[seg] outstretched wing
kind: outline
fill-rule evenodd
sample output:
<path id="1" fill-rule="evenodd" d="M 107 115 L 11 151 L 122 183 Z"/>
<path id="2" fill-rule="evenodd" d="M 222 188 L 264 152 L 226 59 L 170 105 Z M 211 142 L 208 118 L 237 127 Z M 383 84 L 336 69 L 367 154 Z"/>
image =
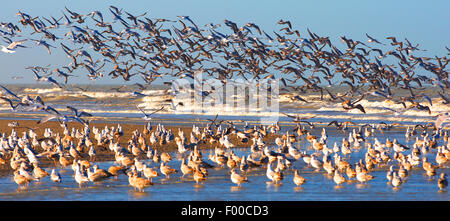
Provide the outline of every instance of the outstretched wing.
<path id="1" fill-rule="evenodd" d="M 149 114 L 149 116 L 153 115 L 153 114 L 158 112 L 164 109 L 164 106 L 160 108 L 161 109 L 156 110 Z"/>
<path id="2" fill-rule="evenodd" d="M 140 107 L 136 105 L 137 109 L 139 109 L 144 115 L 145 116 L 150 116 L 146 114 Z"/>
<path id="3" fill-rule="evenodd" d="M 79 117 L 85 116 L 88 117 L 92 117 L 93 115 L 84 111 L 81 111 L 78 116 Z"/>
<path id="4" fill-rule="evenodd" d="M 48 116 L 41 118 L 37 123 L 37 124 L 41 124 L 51 120 L 54 119 L 59 119 L 59 116 L 55 115 L 48 115 Z"/>
<path id="5" fill-rule="evenodd" d="M 78 116 L 78 110 L 77 109 L 70 106 L 66 106 L 67 108 L 73 112 L 74 112 L 75 115 Z"/>
<path id="6" fill-rule="evenodd" d="M 27 40 L 20 40 L 22 41 L 17 41 L 13 42 L 10 44 L 9 44 L 7 48 L 11 50 L 12 50 L 16 48 L 20 45 L 26 41 Z"/>
<path id="7" fill-rule="evenodd" d="M 14 109 L 15 108 L 11 100 L 7 98 L 3 97 L 0 97 L 0 99 L 4 100 L 4 101 L 8 102 L 12 109 Z"/>

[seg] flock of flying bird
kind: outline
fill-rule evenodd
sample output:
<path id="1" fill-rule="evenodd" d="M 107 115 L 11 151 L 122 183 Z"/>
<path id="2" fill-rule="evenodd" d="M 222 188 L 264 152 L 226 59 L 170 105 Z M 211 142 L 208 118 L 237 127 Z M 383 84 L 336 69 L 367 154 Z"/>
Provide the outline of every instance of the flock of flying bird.
<path id="1" fill-rule="evenodd" d="M 197 74 L 205 73 L 225 83 L 235 77 L 241 77 L 247 80 L 273 79 L 279 74 L 285 90 L 299 92 L 316 92 L 329 95 L 328 102 L 341 101 L 344 109 L 358 109 L 365 114 L 365 109 L 358 102 L 366 96 L 382 97 L 403 105 L 406 109 L 415 108 L 430 112 L 431 98 L 423 92 L 428 84 L 436 88 L 443 103 L 448 104 L 450 99 L 446 95 L 449 86 L 447 66 L 449 61 L 447 57 L 431 57 L 415 56 L 414 52 L 424 52 L 408 40 L 400 41 L 394 37 L 387 37 L 391 44 L 383 43 L 367 34 L 367 43 L 341 36 L 346 48 L 342 51 L 332 44 L 329 37 L 322 37 L 308 30 L 308 35 L 304 36 L 294 29 L 289 21 L 280 20 L 277 24 L 283 27 L 269 34 L 253 23 L 248 23 L 240 27 L 232 21 L 224 20 L 225 28 L 220 28 L 223 24 L 208 24 L 203 27 L 199 26 L 188 16 L 178 16 L 179 20 L 157 19 L 145 17 L 147 13 L 136 15 L 110 5 L 109 10 L 113 20 L 108 22 L 100 11 L 81 14 L 65 8 L 61 18 L 34 17 L 22 12 L 18 12 L 20 26 L 9 22 L 0 22 L 0 36 L 8 45 L 1 45 L 4 53 L 14 53 L 30 41 L 45 48 L 50 55 L 59 46 L 70 61 L 67 65 L 55 68 L 36 66 L 29 67 L 38 82 L 48 82 L 63 89 L 70 78 L 76 76 L 76 71 L 84 71 L 91 80 L 102 78 L 106 70 L 111 78 L 121 78 L 129 82 L 133 76 L 140 76 L 147 87 L 156 79 L 165 76 L 194 79 Z M 425 127 L 420 135 L 414 134 L 417 128 L 408 129 L 406 136 L 416 138 L 412 148 L 388 139 L 383 143 L 374 138 L 375 127 L 383 131 L 393 125 L 365 126 L 351 132 L 332 148 L 328 147 L 326 129 L 322 131 L 321 137 L 314 136 L 300 124 L 303 120 L 294 116 L 298 125 L 292 132 L 277 136 L 273 145 L 262 140 L 270 134 L 277 134 L 280 129 L 278 125 L 240 129 L 230 122 L 216 122 L 217 117 L 205 128 L 193 127 L 189 144 L 183 131 L 179 130 L 178 137 L 160 125 L 153 131 L 150 121 L 152 116 L 143 112 L 145 121 L 149 121 L 142 132 L 134 131 L 125 148 L 118 143 L 123 134 L 122 127 L 98 129 L 89 127 L 89 121 L 81 117 L 93 116 L 70 106 L 66 107 L 72 114 L 66 115 L 45 104 L 40 97 L 25 96 L 21 98 L 1 85 L 4 96 L 0 98 L 9 103 L 12 109 L 22 106 L 28 110 L 45 111 L 50 114 L 41 119 L 39 125 L 56 118 L 64 129 L 64 136 L 47 129 L 41 139 L 32 128 L 20 138 L 14 130 L 8 136 L 3 132 L 0 145 L 1 163 L 6 164 L 7 157 L 14 172 L 14 181 L 21 186 L 50 175 L 53 181 L 60 182 L 60 177 L 55 169 L 50 174 L 39 166 L 39 159 L 46 157 L 65 167 L 71 166 L 74 172 L 74 179 L 80 186 L 89 182 L 97 182 L 122 173 L 127 174 L 130 185 L 141 190 L 153 184 L 152 179 L 162 174 L 169 178 L 171 174 L 191 175 L 197 183 L 206 181 L 209 167 L 229 167 L 231 181 L 239 185 L 249 181 L 245 174 L 252 168 L 264 168 L 269 181 L 276 183 L 282 181 L 294 162 L 301 160 L 318 171 L 323 170 L 333 176 L 334 182 L 338 185 L 353 179 L 364 184 L 374 178 L 370 173 L 376 168 L 388 167 L 387 179 L 395 188 L 408 180 L 408 172 L 421 164 L 426 174 L 431 177 L 436 176 L 436 169 L 447 166 L 450 156 L 450 143 L 446 131 L 441 130 L 442 123 L 449 118 L 448 114 L 439 116 L 432 134 L 428 134 Z M 179 153 L 183 159 L 179 170 L 168 166 L 173 157 L 167 152 L 158 153 L 150 145 L 162 145 L 175 140 Z M 101 147 L 111 151 L 117 164 L 105 171 L 94 164 L 96 149 Z M 253 140 L 249 156 L 237 156 L 232 149 L 231 136 L 235 136 L 240 144 Z M 198 146 L 207 141 L 218 146 L 208 158 L 204 159 Z M 337 82 L 350 87 L 342 96 L 333 94 L 326 88 Z M 346 156 L 362 148 L 366 151 L 363 158 L 351 164 Z M 84 125 L 84 131 L 69 130 L 66 122 L 74 120 Z M 300 175 L 302 170 L 296 168 L 293 183 L 301 185 L 307 180 Z M 159 172 L 144 163 L 142 157 L 154 162 L 160 162 Z M 442 173 L 438 181 L 439 188 L 444 188 L 448 185 L 446 175 Z M 397 97 L 392 91 L 397 89 L 408 90 L 409 96 Z M 424 155 L 436 150 L 435 164 L 431 163 Z M 340 130 L 347 131 L 347 123 L 330 122 Z M 305 138 L 308 144 L 297 148 L 292 144 Z M 31 30 L 34 38 L 24 38 L 25 30 Z M 65 79 L 65 85 L 55 80 L 54 74 Z M 310 155 L 306 153 L 308 147 L 316 151 Z M 430 106 L 422 103 L 423 99 L 427 100 Z M 292 99 L 305 100 L 299 96 Z M 91 21 L 95 27 L 88 27 Z"/>
<path id="2" fill-rule="evenodd" d="M 444 103 L 448 104 L 449 100 L 447 96 L 449 84 L 447 66 L 449 59 L 445 56 L 426 57 L 414 55 L 426 51 L 406 39 L 401 41 L 395 37 L 386 37 L 389 43 L 385 43 L 367 34 L 366 42 L 351 39 L 345 36 L 340 37 L 346 48 L 340 49 L 332 43 L 329 37 L 320 36 L 307 29 L 308 35 L 302 35 L 298 30 L 294 30 L 290 21 L 281 20 L 276 23 L 281 26 L 280 30 L 267 33 L 257 25 L 250 22 L 241 26 L 229 20 L 216 24 L 197 25 L 189 16 L 178 16 L 177 20 L 146 17 L 147 13 L 136 15 L 111 5 L 109 9 L 113 21 L 108 21 L 102 12 L 79 13 L 65 7 L 61 17 L 37 17 L 18 11 L 19 25 L 9 22 L 0 22 L 1 39 L 9 44 L 6 46 L 2 45 L 2 52 L 13 53 L 29 41 L 45 48 L 50 53 L 60 47 L 71 63 L 53 68 L 37 66 L 28 66 L 38 82 L 47 82 L 61 88 L 65 87 L 71 77 L 77 76 L 77 71 L 84 73 L 92 80 L 102 78 L 105 73 L 112 78 L 121 78 L 125 81 L 129 81 L 135 76 L 141 76 L 145 88 L 156 79 L 165 76 L 192 79 L 199 74 L 206 74 L 224 83 L 237 77 L 241 77 L 249 81 L 265 79 L 274 79 L 278 76 L 286 91 L 322 93 L 321 99 L 331 102 L 341 102 L 344 109 L 348 110 L 357 108 L 365 114 L 365 109 L 356 101 L 350 101 L 359 96 L 370 96 L 381 97 L 403 105 L 407 109 L 414 108 L 427 111 L 431 114 L 430 107 L 432 103 L 429 95 L 423 92 L 426 85 L 434 87 Z M 341 95 L 332 94 L 327 87 L 333 85 L 348 85 L 350 89 Z M 410 95 L 398 96 L 392 92 L 398 89 L 408 90 Z M 55 75 L 64 79 L 65 85 L 57 81 Z M 26 38 L 25 30 L 30 30 L 32 38 Z M 298 95 L 292 99 L 307 101 Z M 425 99 L 430 105 L 422 103 Z M 323 97 L 328 94 L 330 98 Z"/>

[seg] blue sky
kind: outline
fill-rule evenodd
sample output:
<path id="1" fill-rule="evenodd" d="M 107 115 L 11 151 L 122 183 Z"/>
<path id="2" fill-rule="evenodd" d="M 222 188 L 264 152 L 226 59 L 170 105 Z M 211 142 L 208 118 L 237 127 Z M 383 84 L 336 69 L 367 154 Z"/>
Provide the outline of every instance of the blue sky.
<path id="1" fill-rule="evenodd" d="M 333 43 L 338 43 L 341 35 L 355 40 L 366 41 L 365 32 L 383 42 L 388 43 L 387 36 L 394 36 L 402 40 L 406 37 L 412 42 L 420 44 L 420 48 L 427 49 L 426 56 L 446 56 L 445 46 L 450 47 L 450 14 L 448 10 L 450 6 L 450 1 L 441 0 L 433 1 L 337 1 L 330 0 L 314 1 L 244 1 L 240 0 L 218 1 L 177 1 L 173 0 L 157 1 L 142 0 L 128 1 L 73 0 L 59 1 L 45 0 L 35 1 L 3 1 L 0 10 L 0 22 L 19 22 L 16 13 L 20 10 L 33 16 L 50 16 L 59 17 L 65 6 L 74 11 L 81 13 L 86 13 L 96 10 L 102 11 L 105 17 L 111 16 L 108 10 L 110 4 L 135 14 L 146 12 L 149 18 L 163 18 L 176 20 L 178 15 L 187 15 L 199 25 L 210 23 L 223 23 L 224 19 L 230 20 L 241 26 L 251 21 L 267 32 L 277 31 L 282 27 L 275 24 L 281 19 L 291 21 L 293 28 L 299 30 L 303 37 L 307 37 L 306 27 L 321 36 L 329 36 Z M 1 77 L 0 83 L 34 83 L 33 74 L 24 68 L 31 65 L 42 65 L 53 64 L 57 62 L 69 62 L 64 58 L 59 60 L 57 52 L 51 58 L 43 48 L 23 49 L 14 54 L 0 53 Z M 85 76 L 70 79 L 71 83 L 85 83 L 89 81 Z M 95 83 L 124 83 L 119 80 L 112 80 L 107 77 L 105 79 L 95 81 Z M 11 77 L 23 75 L 23 79 L 18 80 Z M 57 50 L 61 51 L 59 44 Z"/>

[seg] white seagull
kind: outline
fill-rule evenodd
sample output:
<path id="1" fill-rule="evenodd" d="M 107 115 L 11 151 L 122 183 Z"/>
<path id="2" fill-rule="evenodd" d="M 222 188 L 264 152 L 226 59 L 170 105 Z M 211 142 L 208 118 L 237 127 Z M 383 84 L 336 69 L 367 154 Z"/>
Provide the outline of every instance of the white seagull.
<path id="1" fill-rule="evenodd" d="M 149 114 L 146 114 L 139 106 L 135 106 L 144 114 L 144 118 L 143 116 L 142 119 L 149 121 L 152 119 L 151 116 L 152 115 L 155 113 L 160 111 L 164 109 L 164 107 L 162 107 L 159 109 Z"/>
<path id="2" fill-rule="evenodd" d="M 26 41 L 27 40 L 21 40 L 19 41 L 11 42 L 8 46 L 0 45 L 2 47 L 1 51 L 7 53 L 13 53 L 17 52 L 14 50 L 18 47 L 25 47 L 20 45 Z"/>

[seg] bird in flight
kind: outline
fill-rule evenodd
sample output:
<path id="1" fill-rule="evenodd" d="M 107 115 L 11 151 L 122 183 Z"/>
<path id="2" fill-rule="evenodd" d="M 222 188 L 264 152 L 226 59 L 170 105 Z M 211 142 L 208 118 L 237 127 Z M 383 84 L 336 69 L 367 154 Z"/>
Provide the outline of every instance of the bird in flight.
<path id="1" fill-rule="evenodd" d="M 357 109 L 361 111 L 362 113 L 366 113 L 365 109 L 364 108 L 361 104 L 355 104 L 362 100 L 365 96 L 364 93 L 359 100 L 352 102 L 349 100 L 345 99 L 343 103 L 342 102 L 342 107 L 347 111 L 351 110 L 352 109 Z"/>
<path id="2" fill-rule="evenodd" d="M 366 35 L 368 38 L 367 42 L 372 43 L 372 42 L 380 44 L 384 45 L 386 45 L 380 42 L 376 39 L 370 36 L 366 33 Z"/>
<path id="3" fill-rule="evenodd" d="M 74 113 L 76 117 L 80 117 L 85 116 L 89 117 L 93 116 L 93 115 L 84 111 L 79 111 L 79 110 L 75 108 L 70 106 L 65 106 Z"/>
<path id="4" fill-rule="evenodd" d="M 18 41 L 12 42 L 12 40 L 8 46 L 0 45 L 3 48 L 0 50 L 6 53 L 14 53 L 16 52 L 16 48 L 21 47 L 26 47 L 21 45 L 22 44 L 27 40 L 22 40 Z"/>
<path id="5" fill-rule="evenodd" d="M 47 82 L 51 83 L 60 88 L 62 88 L 62 86 L 55 80 L 51 77 L 46 76 L 42 76 L 38 75 L 38 73 L 36 71 L 32 70 L 35 75 L 35 79 L 39 82 Z"/>
<path id="6" fill-rule="evenodd" d="M 164 109 L 164 107 L 162 107 L 159 109 L 149 114 L 145 113 L 139 106 L 135 106 L 144 114 L 144 118 L 143 116 L 142 119 L 149 121 L 152 119 L 151 116 L 151 115 L 155 114 L 155 113 L 160 111 Z"/>

